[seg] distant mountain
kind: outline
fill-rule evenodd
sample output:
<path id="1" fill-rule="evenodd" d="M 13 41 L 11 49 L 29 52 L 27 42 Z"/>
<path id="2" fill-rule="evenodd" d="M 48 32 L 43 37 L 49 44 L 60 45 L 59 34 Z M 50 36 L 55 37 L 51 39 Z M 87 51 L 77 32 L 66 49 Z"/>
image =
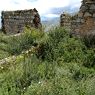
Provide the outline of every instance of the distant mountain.
<path id="1" fill-rule="evenodd" d="M 45 31 L 47 31 L 53 27 L 59 26 L 60 18 L 58 17 L 54 18 L 46 18 L 46 20 L 42 21 L 42 25 L 45 27 Z"/>
<path id="2" fill-rule="evenodd" d="M 45 27 L 46 25 L 46 31 L 50 29 L 50 28 L 54 26 L 58 26 L 60 22 L 60 16 L 63 12 L 67 12 L 68 13 L 73 14 L 79 11 L 79 7 L 69 7 L 71 6 L 67 7 L 55 8 L 52 8 L 48 14 L 51 14 L 58 15 L 58 17 L 51 17 L 41 16 L 42 23 Z"/>
<path id="3" fill-rule="evenodd" d="M 58 17 L 54 18 L 43 21 L 41 22 L 45 25 L 49 25 L 53 24 L 58 25 L 59 23 L 60 18 L 59 17 L 57 18 Z"/>

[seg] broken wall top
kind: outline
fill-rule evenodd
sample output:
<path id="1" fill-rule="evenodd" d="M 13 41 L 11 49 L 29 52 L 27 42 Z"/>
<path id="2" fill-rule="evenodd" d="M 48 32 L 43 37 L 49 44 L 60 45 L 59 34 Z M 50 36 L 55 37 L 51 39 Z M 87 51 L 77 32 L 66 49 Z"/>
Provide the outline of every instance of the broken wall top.
<path id="1" fill-rule="evenodd" d="M 30 16 L 30 12 L 32 16 L 35 16 L 37 14 L 38 16 L 38 11 L 34 8 L 35 9 L 26 10 L 22 10 L 10 11 L 2 11 L 1 15 L 2 13 L 2 18 L 9 18 L 13 16 L 19 16 L 28 15 L 29 14 Z"/>

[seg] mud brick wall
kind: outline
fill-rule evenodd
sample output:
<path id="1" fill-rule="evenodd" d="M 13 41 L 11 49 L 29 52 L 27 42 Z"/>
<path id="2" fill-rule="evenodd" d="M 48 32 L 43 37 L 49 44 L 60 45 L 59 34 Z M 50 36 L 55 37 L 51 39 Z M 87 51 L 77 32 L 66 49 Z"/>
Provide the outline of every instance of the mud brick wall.
<path id="1" fill-rule="evenodd" d="M 41 24 L 40 17 L 38 12 L 35 8 L 33 9 L 28 10 L 24 10 L 10 11 L 2 11 L 2 17 L 1 15 L 2 23 L 2 28 L 3 32 L 9 34 L 13 34 L 23 32 L 24 28 L 24 27 L 31 26 L 29 27 L 41 28 Z"/>
<path id="2" fill-rule="evenodd" d="M 83 34 L 81 35 L 90 34 L 95 34 L 95 0 L 83 0 L 79 11 L 77 14 L 71 17 L 71 31 L 76 34 Z"/>

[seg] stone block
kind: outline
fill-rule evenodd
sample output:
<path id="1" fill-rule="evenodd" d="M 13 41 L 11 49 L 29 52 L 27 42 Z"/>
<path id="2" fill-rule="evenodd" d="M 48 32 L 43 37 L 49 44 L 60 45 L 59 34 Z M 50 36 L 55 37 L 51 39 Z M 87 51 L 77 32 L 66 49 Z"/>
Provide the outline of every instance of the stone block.
<path id="1" fill-rule="evenodd" d="M 91 17 L 92 16 L 89 12 L 85 12 L 84 17 Z"/>
<path id="2" fill-rule="evenodd" d="M 91 10 L 95 10 L 95 4 L 92 4 L 90 7 Z"/>

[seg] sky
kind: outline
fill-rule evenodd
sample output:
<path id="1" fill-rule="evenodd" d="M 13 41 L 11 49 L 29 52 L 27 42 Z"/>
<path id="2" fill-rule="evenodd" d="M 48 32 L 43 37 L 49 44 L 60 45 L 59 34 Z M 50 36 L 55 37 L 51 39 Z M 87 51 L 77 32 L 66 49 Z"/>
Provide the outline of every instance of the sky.
<path id="1" fill-rule="evenodd" d="M 35 8 L 40 12 L 38 13 L 42 16 L 43 15 L 47 17 L 57 17 L 57 15 L 52 13 L 51 9 L 56 8 L 54 9 L 58 8 L 67 7 L 71 6 L 71 8 L 75 7 L 79 7 L 81 3 L 81 0 L 1 0 L 0 3 L 0 12 L 3 11 L 18 10 L 31 9 Z"/>

